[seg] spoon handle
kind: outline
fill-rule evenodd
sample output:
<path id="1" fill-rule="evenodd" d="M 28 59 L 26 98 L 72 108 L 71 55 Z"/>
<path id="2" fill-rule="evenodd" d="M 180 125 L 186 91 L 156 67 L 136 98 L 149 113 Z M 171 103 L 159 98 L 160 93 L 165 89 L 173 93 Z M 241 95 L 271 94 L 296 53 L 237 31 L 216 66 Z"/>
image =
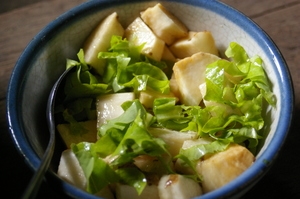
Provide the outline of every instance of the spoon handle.
<path id="1" fill-rule="evenodd" d="M 50 135 L 50 140 L 47 147 L 46 151 L 42 159 L 37 171 L 35 172 L 33 177 L 31 179 L 24 193 L 23 194 L 22 199 L 34 199 L 36 196 L 40 187 L 41 183 L 48 168 L 51 161 L 54 150 L 55 142 L 55 137 L 51 136 Z"/>
<path id="2" fill-rule="evenodd" d="M 47 171 L 51 161 L 54 152 L 55 144 L 55 131 L 56 133 L 55 127 L 54 110 L 56 93 L 57 93 L 60 84 L 64 78 L 72 69 L 77 67 L 72 66 L 65 70 L 64 72 L 55 83 L 52 88 L 52 89 L 48 98 L 47 107 L 46 113 L 47 121 L 50 134 L 48 145 L 44 154 L 41 161 L 40 165 L 35 173 L 32 178 L 23 194 L 22 199 L 34 199 L 36 196 L 40 187 L 42 181 L 46 172 Z"/>

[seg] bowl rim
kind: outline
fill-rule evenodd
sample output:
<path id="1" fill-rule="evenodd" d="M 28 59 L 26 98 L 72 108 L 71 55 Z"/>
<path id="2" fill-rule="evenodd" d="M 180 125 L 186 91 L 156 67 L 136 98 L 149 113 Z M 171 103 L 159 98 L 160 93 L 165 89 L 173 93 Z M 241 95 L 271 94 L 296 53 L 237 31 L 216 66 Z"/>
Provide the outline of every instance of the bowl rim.
<path id="1" fill-rule="evenodd" d="M 271 142 L 272 143 L 260 156 L 252 166 L 241 175 L 231 182 L 221 188 L 201 196 L 201 198 L 213 198 L 226 196 L 230 197 L 237 193 L 237 190 L 242 191 L 245 187 L 249 187 L 246 191 L 251 188 L 250 185 L 259 180 L 266 172 L 270 167 L 272 162 L 278 155 L 290 128 L 294 109 L 294 95 L 293 86 L 290 73 L 287 65 L 280 51 L 271 38 L 256 23 L 239 11 L 224 3 L 214 0 L 190 0 L 186 1 L 178 0 L 167 1 L 169 2 L 189 4 L 207 9 L 213 12 L 217 13 L 236 24 L 257 40 L 261 48 L 270 56 L 272 56 L 279 72 L 277 77 L 280 81 L 280 89 L 286 93 L 281 95 L 282 100 L 280 105 L 282 114 L 280 118 L 281 125 L 278 125 Z M 15 145 L 19 152 L 25 159 L 26 163 L 35 170 L 39 165 L 40 159 L 27 139 L 22 125 L 22 119 L 18 113 L 21 109 L 20 104 L 16 103 L 21 93 L 20 86 L 23 82 L 22 76 L 28 68 L 27 65 L 30 61 L 30 57 L 34 54 L 35 50 L 45 45 L 47 39 L 56 34 L 56 29 L 62 28 L 67 22 L 76 20 L 76 17 L 85 16 L 91 10 L 100 10 L 119 4 L 148 2 L 150 1 L 130 0 L 101 0 L 97 0 L 84 2 L 61 15 L 49 24 L 37 34 L 27 46 L 17 61 L 10 78 L 7 91 L 6 114 L 10 133 Z M 98 198 L 74 187 L 68 183 L 62 181 L 61 185 L 66 194 L 75 196 L 93 198 Z M 51 178 L 58 178 L 54 172 L 51 172 Z M 167 2 L 165 0 L 160 1 L 161 2 Z M 97 8 L 101 5 L 102 8 Z"/>

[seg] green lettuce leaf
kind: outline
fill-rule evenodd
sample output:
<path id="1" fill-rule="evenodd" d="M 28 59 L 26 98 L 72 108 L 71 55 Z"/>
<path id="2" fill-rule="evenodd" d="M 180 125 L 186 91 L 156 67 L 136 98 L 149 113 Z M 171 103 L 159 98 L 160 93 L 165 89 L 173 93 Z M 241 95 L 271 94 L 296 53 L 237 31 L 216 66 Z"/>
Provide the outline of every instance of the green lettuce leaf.
<path id="1" fill-rule="evenodd" d="M 91 72 L 91 68 L 85 63 L 83 50 L 81 49 L 77 54 L 79 61 L 67 59 L 66 68 L 73 67 L 77 68 L 73 72 L 69 73 L 65 79 L 64 86 L 64 94 L 60 96 L 60 92 L 58 95 L 58 99 L 62 99 L 60 103 L 55 107 L 56 118 L 59 123 L 70 123 L 71 129 L 72 134 L 82 134 L 87 132 L 79 122 L 89 120 L 96 120 L 96 114 L 95 97 L 104 93 L 108 93 L 108 85 L 102 82 L 102 80 Z"/>
<path id="2" fill-rule="evenodd" d="M 78 144 L 73 144 L 71 147 L 78 160 L 80 165 L 82 168 L 84 173 L 87 180 L 87 186 L 86 190 L 91 193 L 93 194 L 98 192 L 106 186 L 112 183 L 118 182 L 119 181 L 119 177 L 116 173 L 105 161 L 98 157 L 96 144 L 92 143 L 82 142 Z"/>
<path id="3" fill-rule="evenodd" d="M 117 36 L 113 36 L 111 40 L 111 47 L 108 52 L 99 52 L 98 58 L 107 59 L 107 67 L 104 74 L 103 78 L 104 82 L 110 86 L 114 92 L 119 92 L 123 91 L 127 89 L 131 89 L 137 93 L 140 91 L 145 90 L 149 88 L 158 91 L 162 93 L 169 93 L 169 81 L 167 76 L 162 69 L 168 68 L 165 62 L 158 62 L 151 59 L 141 54 L 141 50 L 143 45 L 139 46 L 135 46 L 131 45 L 126 39 L 122 39 L 122 37 Z"/>
<path id="4" fill-rule="evenodd" d="M 147 180 L 143 172 L 142 172 L 136 168 L 132 167 L 128 167 L 130 168 L 121 168 L 117 170 L 116 171 L 120 178 L 120 181 L 121 183 L 129 185 L 133 187 L 137 190 L 138 195 L 140 195 L 146 186 L 147 184 Z"/>
<path id="5" fill-rule="evenodd" d="M 276 99 L 274 95 L 271 91 L 271 87 L 263 68 L 263 63 L 260 57 L 256 56 L 249 58 L 245 50 L 239 44 L 232 42 L 226 51 L 226 54 L 232 61 L 223 60 L 219 60 L 208 65 L 206 69 L 206 94 L 203 99 L 212 104 L 206 107 L 194 106 L 187 107 L 175 104 L 174 100 L 166 99 L 159 99 L 155 100 L 153 110 L 159 126 L 165 127 L 177 130 L 198 132 L 198 136 L 203 138 L 208 137 L 227 143 L 232 142 L 238 143 L 244 145 L 254 153 L 261 137 L 260 132 L 264 125 L 263 110 L 263 98 L 273 107 L 276 103 Z"/>
<path id="6" fill-rule="evenodd" d="M 191 118 L 183 116 L 185 115 L 184 111 L 183 106 L 179 105 L 176 105 L 176 99 L 174 98 L 158 98 L 154 100 L 153 109 L 154 114 L 156 119 L 156 126 L 170 129 L 179 131 L 187 127 L 188 123 L 191 119 Z"/>
<path id="7" fill-rule="evenodd" d="M 187 157 L 189 161 L 193 162 L 198 160 L 202 158 L 203 156 L 208 154 L 212 154 L 226 150 L 226 149 L 229 145 L 231 142 L 227 140 L 217 140 L 207 144 L 203 144 L 195 145 L 186 149 L 181 149 L 178 156 L 177 157 L 182 159 L 184 160 L 183 156 L 184 157 Z"/>
<path id="8" fill-rule="evenodd" d="M 206 93 L 204 97 L 205 103 L 209 102 L 207 106 L 187 106 L 177 104 L 174 97 L 154 99 L 152 110 L 146 110 L 139 100 L 128 101 L 121 105 L 124 111 L 119 117 L 108 121 L 98 129 L 99 140 L 95 143 L 80 143 L 76 145 L 72 145 L 72 149 L 78 159 L 88 181 L 88 191 L 94 193 L 109 184 L 117 182 L 134 186 L 139 195 L 143 190 L 147 183 L 145 175 L 133 164 L 134 158 L 140 155 L 148 155 L 162 162 L 167 172 L 172 173 L 164 157 L 169 155 L 164 141 L 153 137 L 148 131 L 148 127 L 155 127 L 166 128 L 183 132 L 191 131 L 196 132 L 199 138 L 208 138 L 212 142 L 204 144 L 199 144 L 186 149 L 181 149 L 179 154 L 175 157 L 180 159 L 195 170 L 195 162 L 206 155 L 224 151 L 232 142 L 243 145 L 255 153 L 261 138 L 261 130 L 264 126 L 263 109 L 264 100 L 272 106 L 276 106 L 276 98 L 272 92 L 271 86 L 263 68 L 263 62 L 259 56 L 249 57 L 243 47 L 232 41 L 225 53 L 230 60 L 219 60 L 207 66 L 205 74 Z M 111 40 L 111 47 L 108 52 L 100 52 L 98 57 L 106 60 L 107 65 L 103 77 L 94 76 L 89 71 L 88 65 L 84 62 L 82 50 L 78 55 L 80 62 L 71 60 L 67 63 L 77 65 L 77 70 L 70 78 L 66 86 L 68 98 L 74 101 L 68 105 L 69 109 L 65 114 L 65 118 L 76 127 L 76 120 L 86 117 L 91 117 L 93 108 L 88 100 L 92 96 L 101 94 L 105 92 L 113 92 L 134 91 L 138 97 L 140 91 L 149 90 L 166 94 L 170 92 L 168 76 L 165 72 L 167 65 L 163 62 L 157 62 L 146 57 L 140 53 L 143 46 L 132 46 L 127 40 L 114 35 Z M 198 180 L 201 176 L 191 177 Z M 80 98 L 77 102 L 73 99 Z"/>
<path id="9" fill-rule="evenodd" d="M 108 143 L 107 140 L 114 143 L 114 151 L 110 156 L 115 156 L 114 160 L 112 164 L 119 166 L 133 161 L 131 159 L 139 155 L 147 154 L 153 156 L 159 156 L 168 153 L 165 147 L 165 143 L 161 139 L 154 138 L 150 135 L 148 131 L 148 127 L 153 123 L 153 116 L 147 112 L 139 100 L 133 100 L 135 101 L 128 102 L 123 105 L 124 113 L 118 117 L 114 119 L 110 120 L 105 124 L 100 127 L 98 135 L 102 137 L 99 141 L 99 145 Z M 115 137 L 117 134 L 117 139 Z"/>
<path id="10" fill-rule="evenodd" d="M 238 44 L 234 42 L 231 42 L 228 48 L 225 52 L 225 53 L 227 57 L 232 59 L 233 63 L 242 71 L 246 74 L 246 77 L 242 80 L 241 84 L 249 84 L 249 83 L 253 86 L 249 87 L 248 86 L 248 91 L 244 97 L 252 99 L 253 95 L 248 96 L 247 93 L 251 93 L 254 92 L 254 96 L 255 95 L 257 91 L 255 90 L 260 89 L 259 93 L 260 92 L 268 103 L 273 106 L 277 105 L 276 104 L 276 98 L 272 92 L 271 93 L 271 88 L 270 83 L 265 72 L 263 68 L 263 62 L 261 58 L 257 55 L 252 57 L 253 58 L 249 58 L 244 48 Z M 248 92 L 251 87 L 254 91 Z"/>
<path id="11" fill-rule="evenodd" d="M 80 61 L 81 62 L 77 62 L 73 60 L 71 61 L 67 61 L 67 68 L 73 65 L 77 68 L 76 71 L 75 71 L 71 73 L 66 77 L 65 88 L 64 88 L 66 96 L 65 101 L 70 101 L 78 98 L 87 97 L 95 97 L 102 94 L 106 93 L 108 85 L 103 83 L 101 83 L 101 79 L 98 77 L 92 74 L 89 68 L 85 62 L 84 61 L 84 56 L 82 48 L 78 53 L 78 57 Z"/>
<path id="12" fill-rule="evenodd" d="M 119 182 L 123 182 L 136 188 L 137 192 L 140 193 L 144 189 L 146 181 L 142 173 L 134 167 L 127 168 L 123 166 L 133 163 L 133 158 L 134 158 L 140 155 L 148 155 L 154 157 L 158 157 L 158 160 L 162 160 L 162 155 L 168 155 L 165 142 L 162 140 L 151 136 L 148 131 L 149 126 L 153 123 L 154 120 L 152 115 L 147 112 L 139 100 L 125 102 L 122 106 L 124 113 L 118 117 L 109 121 L 100 127 L 99 132 L 100 139 L 95 143 L 81 143 L 73 146 L 72 149 L 78 158 L 89 182 L 87 191 L 94 193 L 95 191 L 99 191 L 104 186 L 117 180 Z M 105 175 L 112 175 L 112 180 L 105 180 L 102 182 L 93 183 L 94 176 L 101 175 L 102 172 L 109 172 Z M 101 159 L 109 159 L 110 164 L 108 165 Z M 128 176 L 133 174 L 135 175 L 128 178 Z M 98 170 L 100 166 L 102 171 Z"/>
<path id="13" fill-rule="evenodd" d="M 141 155 L 160 156 L 164 154 L 168 154 L 168 151 L 166 149 L 165 142 L 160 139 L 152 137 L 149 133 L 144 123 L 142 118 L 138 115 L 134 121 L 129 127 L 126 132 L 122 140 L 116 149 L 112 154 L 112 156 L 117 158 L 111 163 L 114 165 L 123 165 L 132 161 L 133 158 Z"/>

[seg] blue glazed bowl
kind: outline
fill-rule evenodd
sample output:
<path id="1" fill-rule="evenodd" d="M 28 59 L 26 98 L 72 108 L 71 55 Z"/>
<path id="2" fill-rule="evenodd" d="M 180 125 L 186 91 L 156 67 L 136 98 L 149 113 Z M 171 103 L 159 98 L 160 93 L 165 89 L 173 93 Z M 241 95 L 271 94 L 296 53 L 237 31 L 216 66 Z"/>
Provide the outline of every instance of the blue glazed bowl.
<path id="1" fill-rule="evenodd" d="M 66 58 L 74 59 L 84 40 L 95 26 L 105 17 L 114 11 L 118 13 L 120 21 L 125 28 L 144 8 L 155 5 L 158 1 L 126 0 L 93 0 L 85 3 L 63 14 L 38 33 L 26 48 L 15 65 L 9 84 L 7 96 L 7 115 L 10 131 L 16 146 L 31 168 L 35 169 L 39 166 L 41 158 L 47 146 L 49 135 L 46 120 L 46 103 L 51 88 L 58 77 L 64 71 Z M 173 0 L 165 1 L 161 1 L 165 7 L 186 24 L 190 30 L 208 30 L 212 32 L 219 50 L 223 52 L 232 40 L 242 45 L 251 56 L 257 54 L 263 58 L 266 72 L 272 84 L 272 88 L 277 98 L 277 107 L 266 110 L 266 126 L 265 131 L 268 135 L 259 152 L 253 165 L 236 179 L 221 188 L 201 196 L 201 198 L 216 198 L 239 197 L 249 190 L 268 170 L 281 149 L 291 124 L 294 101 L 291 79 L 288 69 L 283 57 L 274 43 L 263 30 L 247 17 L 230 7 L 218 1 L 210 0 Z M 74 198 L 97 198 L 85 192 L 60 179 L 56 174 L 58 163 L 63 147 L 59 139 L 56 144 L 56 149 L 51 166 L 51 171 L 47 173 L 47 181 L 57 189 Z"/>

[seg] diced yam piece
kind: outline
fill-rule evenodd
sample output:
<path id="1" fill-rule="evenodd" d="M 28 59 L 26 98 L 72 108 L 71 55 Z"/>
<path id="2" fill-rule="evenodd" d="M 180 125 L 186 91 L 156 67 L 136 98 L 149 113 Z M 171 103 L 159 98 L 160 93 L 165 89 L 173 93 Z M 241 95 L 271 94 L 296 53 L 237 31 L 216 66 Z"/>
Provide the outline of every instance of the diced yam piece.
<path id="1" fill-rule="evenodd" d="M 151 108 L 153 107 L 153 103 L 156 98 L 168 98 L 175 97 L 173 93 L 165 94 L 164 94 L 157 92 L 149 90 L 145 90 L 147 91 L 141 91 L 140 94 L 139 99 L 142 104 L 147 108 Z"/>
<path id="2" fill-rule="evenodd" d="M 181 159 L 177 159 L 175 163 L 175 170 L 180 173 L 185 174 L 195 174 L 194 170 L 182 160 Z M 187 149 L 196 145 L 204 144 L 208 144 L 212 142 L 213 140 L 209 138 L 199 138 L 195 140 L 187 140 L 183 142 L 182 149 Z"/>
<path id="3" fill-rule="evenodd" d="M 204 98 L 206 94 L 206 84 L 204 81 L 203 83 L 199 85 L 199 89 L 201 94 L 203 98 L 203 102 L 205 106 L 209 106 L 209 101 L 205 100 Z"/>
<path id="4" fill-rule="evenodd" d="M 207 31 L 197 32 L 190 31 L 187 37 L 178 40 L 173 43 L 170 47 L 171 52 L 178 58 L 182 59 L 186 57 L 189 57 L 196 53 L 201 52 L 203 52 L 213 54 L 217 56 L 219 55 L 217 47 L 216 47 L 214 39 L 211 33 L 212 32 Z"/>
<path id="5" fill-rule="evenodd" d="M 141 17 L 144 21 L 152 30 L 155 34 L 169 45 L 173 43 L 176 39 L 181 38 L 187 36 L 188 32 L 188 30 L 184 24 L 176 17 L 167 10 L 159 3 L 154 6 L 155 7 L 150 7 L 141 13 Z"/>
<path id="6" fill-rule="evenodd" d="M 174 64 L 179 60 L 172 54 L 172 53 L 166 45 L 165 45 L 161 60 L 162 61 L 164 61 L 166 63 L 167 67 L 163 69 L 163 70 L 168 77 L 172 77 L 171 76 L 173 73 L 172 69 Z"/>
<path id="7" fill-rule="evenodd" d="M 118 184 L 116 186 L 116 199 L 155 199 L 159 199 L 158 192 L 158 187 L 155 185 L 147 185 L 141 194 L 139 195 L 134 187 L 128 185 Z"/>
<path id="8" fill-rule="evenodd" d="M 82 169 L 75 155 L 72 151 L 71 149 L 68 149 L 62 152 L 58 168 L 58 173 L 57 171 L 58 176 L 64 180 L 65 181 L 83 190 L 85 190 L 87 183 L 86 178 Z"/>
<path id="9" fill-rule="evenodd" d="M 187 199 L 194 198 L 194 197 L 202 195 L 202 190 L 200 186 L 197 182 L 192 179 L 176 174 L 172 174 L 170 175 L 166 175 L 161 178 L 159 182 L 158 189 L 160 199 Z"/>
<path id="10" fill-rule="evenodd" d="M 143 21 L 140 17 L 137 17 L 125 30 L 125 38 L 136 46 L 144 45 L 142 51 L 143 54 L 157 61 L 160 61 L 162 56 L 165 44 L 165 42 L 156 36 L 152 31 Z"/>
<path id="11" fill-rule="evenodd" d="M 121 106 L 124 102 L 129 101 L 131 101 L 135 99 L 135 95 L 132 91 L 128 93 L 121 93 L 107 94 L 99 96 L 98 95 L 96 104 L 97 108 L 97 128 L 98 128 L 108 120 L 116 118 L 122 114 L 124 112 Z"/>
<path id="12" fill-rule="evenodd" d="M 76 156 L 71 149 L 68 149 L 62 152 L 59 164 L 57 173 L 60 178 L 61 178 L 65 181 L 85 191 L 87 184 L 86 178 Z M 106 186 L 101 190 L 95 194 L 95 195 L 109 199 L 114 199 L 114 197 L 112 192 L 108 186 Z"/>
<path id="13" fill-rule="evenodd" d="M 178 85 L 176 80 L 175 77 L 174 72 L 171 77 L 169 82 L 170 84 L 170 90 L 177 98 L 181 99 L 181 97 Z"/>
<path id="14" fill-rule="evenodd" d="M 72 143 L 76 144 L 80 142 L 86 141 L 87 142 L 96 142 L 97 140 L 97 127 L 96 129 L 97 121 L 95 120 L 89 120 L 91 121 L 79 122 L 79 124 L 87 131 L 81 134 L 80 133 L 76 133 L 76 134 L 71 132 L 70 124 L 59 124 L 57 125 L 57 129 L 67 148 L 70 148 L 70 146 Z"/>
<path id="15" fill-rule="evenodd" d="M 166 142 L 167 148 L 170 153 L 172 157 L 177 156 L 179 152 L 184 142 L 184 141 L 189 140 L 196 139 L 197 137 L 197 133 L 195 132 L 190 131 L 186 132 L 181 132 L 168 129 L 160 128 L 149 128 L 149 133 L 154 137 L 160 138 Z"/>
<path id="16" fill-rule="evenodd" d="M 199 89 L 199 85 L 205 82 L 205 71 L 207 65 L 216 61 L 220 59 L 219 57 L 212 54 L 200 52 L 195 54 L 190 57 L 185 58 L 175 63 L 173 70 L 180 94 L 180 99 L 183 104 L 188 105 L 199 105 L 202 99 L 201 93 Z"/>
<path id="17" fill-rule="evenodd" d="M 123 36 L 124 32 L 124 29 L 120 23 L 118 19 L 118 16 L 116 12 L 115 12 L 108 16 L 94 29 L 85 42 L 83 46 L 85 60 L 87 64 L 91 65 L 98 73 L 102 75 L 104 71 L 105 65 L 105 60 L 103 59 L 98 59 L 98 53 L 103 51 L 107 51 L 109 49 L 111 37 L 114 35 Z"/>
<path id="18" fill-rule="evenodd" d="M 188 175 L 192 175 L 196 174 L 194 170 L 181 159 L 176 159 L 176 161 L 174 165 L 175 169 L 176 172 L 181 174 Z"/>
<path id="19" fill-rule="evenodd" d="M 241 174 L 247 169 L 251 166 L 255 159 L 254 155 L 250 151 L 244 147 L 240 145 L 236 144 L 231 144 L 228 149 L 222 152 L 217 153 L 202 161 L 199 167 L 197 167 L 197 172 L 201 174 L 203 178 L 202 186 L 205 193 L 212 191 L 219 188 L 233 180 Z"/>
<path id="20" fill-rule="evenodd" d="M 102 198 L 109 199 L 115 199 L 114 195 L 112 191 L 109 186 L 104 187 L 103 189 L 96 193 L 94 195 L 98 196 Z"/>
<path id="21" fill-rule="evenodd" d="M 194 146 L 202 144 L 208 144 L 212 142 L 214 140 L 210 138 L 199 138 L 195 140 L 188 140 L 184 141 L 183 146 L 182 144 L 182 149 L 187 149 Z"/>
<path id="22" fill-rule="evenodd" d="M 164 49 L 163 51 L 162 58 L 160 58 L 164 61 L 170 61 L 176 63 L 174 62 L 178 61 L 177 59 L 166 45 L 165 47 L 164 45 Z"/>
<path id="23" fill-rule="evenodd" d="M 138 167 L 141 171 L 154 174 L 161 175 L 165 174 L 169 172 L 165 166 L 167 163 L 173 170 L 173 164 L 172 159 L 171 157 L 166 155 L 166 156 L 163 157 L 163 162 L 159 161 L 157 157 L 155 157 L 147 155 L 140 155 L 134 158 L 134 165 Z M 157 184 L 157 181 L 153 182 L 150 182 Z M 152 179 L 155 180 L 157 179 Z"/>
<path id="24" fill-rule="evenodd" d="M 158 160 L 157 159 L 157 158 L 152 156 L 146 155 L 140 155 L 134 158 L 134 163 L 141 171 L 146 172 L 150 172 L 154 169 L 156 169 Z"/>

